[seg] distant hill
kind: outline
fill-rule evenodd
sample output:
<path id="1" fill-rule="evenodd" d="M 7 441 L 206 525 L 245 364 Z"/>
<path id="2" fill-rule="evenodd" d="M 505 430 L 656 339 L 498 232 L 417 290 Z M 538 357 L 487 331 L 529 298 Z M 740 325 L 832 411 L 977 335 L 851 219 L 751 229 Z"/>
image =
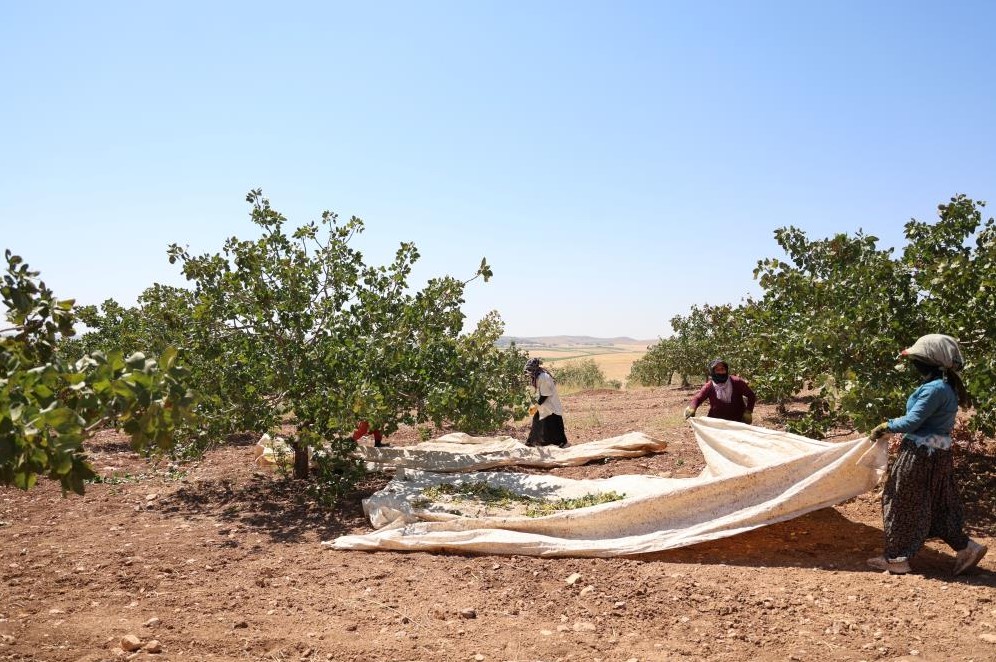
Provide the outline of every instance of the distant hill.
<path id="1" fill-rule="evenodd" d="M 657 340 L 642 340 L 629 337 L 615 337 L 605 338 L 585 336 L 559 335 L 557 336 L 527 337 L 504 336 L 498 340 L 498 346 L 507 346 L 513 342 L 518 346 L 524 348 L 535 347 L 589 347 L 593 346 L 640 345 L 648 346 L 657 342 Z"/>

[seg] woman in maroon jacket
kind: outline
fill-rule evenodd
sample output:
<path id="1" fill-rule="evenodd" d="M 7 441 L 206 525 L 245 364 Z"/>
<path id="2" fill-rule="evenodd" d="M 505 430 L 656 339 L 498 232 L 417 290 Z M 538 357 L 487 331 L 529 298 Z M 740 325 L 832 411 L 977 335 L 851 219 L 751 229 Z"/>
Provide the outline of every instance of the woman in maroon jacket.
<path id="1" fill-rule="evenodd" d="M 728 364 L 719 358 L 709 363 L 709 374 L 710 378 L 686 408 L 684 414 L 686 419 L 693 416 L 698 406 L 708 399 L 710 406 L 707 416 L 715 418 L 751 423 L 756 397 L 745 380 L 737 376 L 729 374 Z"/>

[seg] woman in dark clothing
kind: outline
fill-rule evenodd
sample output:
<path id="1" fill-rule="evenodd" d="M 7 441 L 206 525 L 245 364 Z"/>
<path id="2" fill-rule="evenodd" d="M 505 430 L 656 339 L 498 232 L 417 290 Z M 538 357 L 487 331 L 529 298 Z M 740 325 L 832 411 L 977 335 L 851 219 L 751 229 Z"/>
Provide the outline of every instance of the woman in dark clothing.
<path id="1" fill-rule="evenodd" d="M 562 405 L 552 376 L 546 369 L 541 367 L 541 360 L 537 358 L 532 358 L 527 361 L 524 369 L 536 391 L 537 401 L 530 409 L 533 415 L 530 433 L 526 443 L 531 446 L 556 445 L 562 448 L 568 445 L 562 416 L 563 412 Z"/>
<path id="2" fill-rule="evenodd" d="M 745 380 L 737 376 L 729 374 L 728 364 L 719 358 L 709 364 L 709 379 L 684 411 L 685 419 L 692 417 L 698 407 L 708 398 L 710 406 L 707 416 L 715 418 L 751 423 L 756 397 Z"/>
<path id="3" fill-rule="evenodd" d="M 873 442 L 887 433 L 903 433 L 898 454 L 891 464 L 882 497 L 885 541 L 884 555 L 867 560 L 870 567 L 896 574 L 904 574 L 910 571 L 909 561 L 922 547 L 928 537 L 939 537 L 957 552 L 953 572 L 957 575 L 978 564 L 987 551 L 987 547 L 972 540 L 965 534 L 961 499 L 954 479 L 951 434 L 959 404 L 968 406 L 968 395 L 957 372 L 964 364 L 956 340 L 938 333 L 922 337 L 904 353 L 920 376 L 922 384 L 908 398 L 906 415 L 883 423 L 872 430 L 868 439 Z"/>

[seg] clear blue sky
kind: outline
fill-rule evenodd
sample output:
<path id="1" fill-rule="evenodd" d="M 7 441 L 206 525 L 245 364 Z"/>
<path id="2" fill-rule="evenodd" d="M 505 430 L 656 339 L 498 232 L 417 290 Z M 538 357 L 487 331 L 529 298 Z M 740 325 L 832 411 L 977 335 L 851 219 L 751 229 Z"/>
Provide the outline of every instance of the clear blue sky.
<path id="1" fill-rule="evenodd" d="M 771 231 L 792 223 L 816 237 L 862 228 L 891 245 L 901 244 L 904 221 L 934 218 L 936 204 L 959 192 L 996 202 L 996 2 L 480 2 L 369 3 L 133 2 L 4 2 L 0 9 L 0 242 L 25 257 L 60 295 L 93 304 L 111 296 L 127 304 L 152 282 L 183 283 L 164 255 L 169 242 L 187 243 L 194 252 L 217 251 L 227 235 L 252 236 L 243 194 L 257 186 L 294 222 L 306 223 L 327 209 L 364 218 L 368 228 L 360 243 L 370 261 L 386 262 L 402 239 L 415 242 L 424 256 L 415 276 L 470 275 L 485 255 L 496 273 L 491 283 L 470 286 L 465 309 L 471 319 L 497 308 L 512 335 L 580 334 L 650 338 L 669 333 L 668 320 L 694 303 L 734 303 L 758 289 L 750 274 L 758 259 L 780 255 Z"/>

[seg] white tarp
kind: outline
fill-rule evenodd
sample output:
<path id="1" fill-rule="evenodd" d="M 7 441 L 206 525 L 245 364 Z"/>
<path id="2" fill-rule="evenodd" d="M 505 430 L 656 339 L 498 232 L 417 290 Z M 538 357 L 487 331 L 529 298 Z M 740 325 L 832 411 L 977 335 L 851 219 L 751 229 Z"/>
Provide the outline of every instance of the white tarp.
<path id="1" fill-rule="evenodd" d="M 693 418 L 692 425 L 707 466 L 697 478 L 671 479 L 649 476 L 618 476 L 608 479 L 577 481 L 549 476 L 486 472 L 459 479 L 481 481 L 549 499 L 612 491 L 626 495 L 622 500 L 536 518 L 524 516 L 457 516 L 422 506 L 421 491 L 427 485 L 454 481 L 454 477 L 407 471 L 363 504 L 378 530 L 372 534 L 345 536 L 322 544 L 338 549 L 444 551 L 545 556 L 612 556 L 654 552 L 721 538 L 791 518 L 838 503 L 874 488 L 886 469 L 887 445 L 883 439 L 871 445 L 866 438 L 838 443 L 816 441 L 788 433 L 710 418 Z"/>
<path id="2" fill-rule="evenodd" d="M 426 469 L 441 473 L 475 471 L 503 466 L 561 467 L 582 465 L 596 459 L 640 456 L 665 450 L 666 443 L 652 438 L 641 432 L 630 432 L 617 437 L 560 448 L 553 446 L 531 447 L 511 437 L 475 437 L 462 433 L 453 433 L 409 447 L 379 447 L 361 446 L 357 451 L 370 467 L 378 469 L 391 468 Z"/>

